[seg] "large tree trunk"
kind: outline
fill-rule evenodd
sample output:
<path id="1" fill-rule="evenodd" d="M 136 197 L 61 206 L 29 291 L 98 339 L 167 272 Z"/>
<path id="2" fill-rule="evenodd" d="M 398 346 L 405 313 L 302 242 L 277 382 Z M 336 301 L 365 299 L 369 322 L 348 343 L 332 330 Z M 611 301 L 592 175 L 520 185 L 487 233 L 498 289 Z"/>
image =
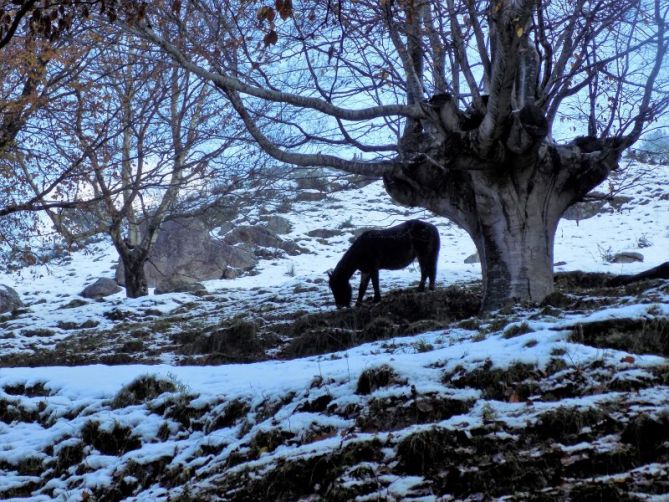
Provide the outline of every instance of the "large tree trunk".
<path id="1" fill-rule="evenodd" d="M 386 190 L 398 202 L 411 206 L 421 206 L 448 218 L 466 230 L 476 245 L 481 262 L 484 291 L 482 310 L 493 310 L 518 301 L 539 302 L 553 291 L 553 253 L 555 234 L 560 217 L 568 207 L 605 179 L 611 169 L 617 167 L 618 154 L 613 141 L 592 139 L 561 146 L 550 143 L 545 139 L 545 121 L 540 110 L 530 105 L 507 121 L 499 140 L 482 152 L 477 141 L 476 130 L 463 131 L 457 126 L 463 122 L 459 110 L 452 108 L 446 117 L 441 113 L 442 132 L 423 134 L 420 142 L 413 144 L 413 162 L 397 168 L 384 177 Z"/>
<path id="2" fill-rule="evenodd" d="M 519 179 L 511 176 L 502 182 L 495 183 L 483 173 L 474 173 L 473 178 L 476 206 L 476 227 L 467 228 L 476 245 L 481 262 L 484 293 L 482 307 L 485 311 L 498 308 L 507 303 L 521 300 L 540 301 L 553 290 L 553 243 L 558 220 L 563 210 L 558 193 L 553 195 L 550 184 L 544 184 L 535 180 L 528 183 L 532 186 L 521 188 L 513 183 Z"/>

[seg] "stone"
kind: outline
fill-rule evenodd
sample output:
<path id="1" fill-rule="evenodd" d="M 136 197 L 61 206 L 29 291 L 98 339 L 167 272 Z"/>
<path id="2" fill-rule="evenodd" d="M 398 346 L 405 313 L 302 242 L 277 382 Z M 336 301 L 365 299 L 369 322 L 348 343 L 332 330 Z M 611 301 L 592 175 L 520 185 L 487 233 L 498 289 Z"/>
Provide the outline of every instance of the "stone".
<path id="1" fill-rule="evenodd" d="M 228 233 L 223 240 L 225 244 L 234 245 L 242 244 L 248 249 L 252 250 L 255 248 L 273 248 L 280 249 L 293 256 L 306 252 L 300 246 L 293 242 L 283 240 L 264 226 L 239 226 Z M 265 256 L 262 252 L 258 254 Z"/>
<path id="2" fill-rule="evenodd" d="M 267 229 L 275 234 L 280 235 L 288 234 L 292 231 L 293 227 L 292 223 L 286 218 L 282 216 L 276 215 L 267 216 L 264 222 Z"/>
<path id="3" fill-rule="evenodd" d="M 181 292 L 195 293 L 206 292 L 205 286 L 199 282 L 187 277 L 175 276 L 163 280 L 157 285 L 154 291 L 154 294 L 161 294 Z"/>
<path id="4" fill-rule="evenodd" d="M 641 253 L 635 252 L 622 252 L 614 255 L 610 263 L 627 263 L 642 262 L 644 261 L 644 257 Z"/>
<path id="5" fill-rule="evenodd" d="M 99 278 L 93 283 L 85 287 L 83 291 L 81 291 L 80 296 L 87 298 L 96 299 L 101 298 L 118 293 L 122 289 L 115 280 L 108 278 Z"/>
<path id="6" fill-rule="evenodd" d="M 0 313 L 12 312 L 17 309 L 24 307 L 24 305 L 19 296 L 17 292 L 12 288 L 8 286 L 0 284 Z"/>
<path id="7" fill-rule="evenodd" d="M 464 261 L 465 264 L 475 264 L 480 263 L 480 259 L 478 253 L 474 253 L 466 258 Z"/>

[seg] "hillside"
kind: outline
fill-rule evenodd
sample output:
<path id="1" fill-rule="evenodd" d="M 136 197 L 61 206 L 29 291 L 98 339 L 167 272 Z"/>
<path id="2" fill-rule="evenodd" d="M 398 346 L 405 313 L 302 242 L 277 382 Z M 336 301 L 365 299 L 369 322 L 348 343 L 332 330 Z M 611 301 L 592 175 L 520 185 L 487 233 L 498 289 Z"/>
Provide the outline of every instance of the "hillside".
<path id="1" fill-rule="evenodd" d="M 558 292 L 541 305 L 526 305 L 478 316 L 480 265 L 464 262 L 476 250 L 467 235 L 441 218 L 391 204 L 378 181 L 355 190 L 330 191 L 322 201 L 295 201 L 279 213 L 293 224 L 286 237 L 310 252 L 261 261 L 252 273 L 233 280 L 207 281 L 206 292 L 157 295 L 131 300 L 120 293 L 99 301 L 83 300 L 78 293 L 97 277 L 114 277 L 115 253 L 105 242 L 50 263 L 0 275 L 0 282 L 16 289 L 27 307 L 0 319 L 0 498 L 49 500 L 479 500 L 488 498 L 522 500 L 665 500 L 669 480 L 669 280 L 646 281 L 622 287 L 606 287 L 608 275 L 635 273 L 666 261 L 669 242 L 669 168 L 633 164 L 634 184 L 620 177 L 621 197 L 602 206 L 593 218 L 561 221 L 555 251 Z M 381 272 L 382 302 L 336 312 L 325 279 L 359 229 L 388 226 L 417 216 L 437 224 L 442 242 L 436 292 L 417 293 L 418 267 Z M 644 262 L 611 263 L 619 252 L 642 253 Z M 260 220 L 262 210 L 278 213 L 278 208 L 256 208 L 243 222 Z"/>

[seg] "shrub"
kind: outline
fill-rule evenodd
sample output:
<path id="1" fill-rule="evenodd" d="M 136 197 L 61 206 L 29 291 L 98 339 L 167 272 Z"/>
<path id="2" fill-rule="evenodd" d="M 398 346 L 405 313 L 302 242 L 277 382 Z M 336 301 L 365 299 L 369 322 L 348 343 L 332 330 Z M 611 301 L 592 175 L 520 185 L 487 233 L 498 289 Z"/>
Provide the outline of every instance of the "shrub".
<path id="1" fill-rule="evenodd" d="M 175 384 L 171 381 L 159 378 L 154 375 L 141 375 L 125 386 L 117 393 L 112 402 L 112 408 L 119 408 L 140 404 L 151 400 L 166 392 L 175 392 L 177 389 Z"/>

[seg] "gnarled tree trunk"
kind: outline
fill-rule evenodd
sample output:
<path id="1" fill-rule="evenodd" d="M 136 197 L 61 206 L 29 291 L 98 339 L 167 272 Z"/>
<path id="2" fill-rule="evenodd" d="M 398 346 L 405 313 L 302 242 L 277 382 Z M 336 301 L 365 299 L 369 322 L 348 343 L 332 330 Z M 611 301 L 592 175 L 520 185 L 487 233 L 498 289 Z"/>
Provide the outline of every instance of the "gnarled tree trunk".
<path id="1" fill-rule="evenodd" d="M 499 141 L 486 154 L 482 154 L 475 130 L 462 131 L 457 109 L 453 115 L 454 125 L 444 127 L 442 142 L 436 134 L 424 134 L 420 143 L 404 145 L 415 150 L 415 161 L 407 166 L 397 168 L 384 178 L 387 191 L 397 201 L 407 205 L 425 207 L 452 220 L 467 231 L 476 245 L 481 262 L 484 285 L 483 310 L 492 310 L 517 301 L 539 302 L 553 291 L 553 252 L 555 235 L 558 223 L 565 210 L 605 178 L 616 165 L 619 154 L 613 141 L 589 139 L 562 146 L 553 144 L 545 139 L 545 121 L 541 110 L 530 104 L 509 122 Z"/>

